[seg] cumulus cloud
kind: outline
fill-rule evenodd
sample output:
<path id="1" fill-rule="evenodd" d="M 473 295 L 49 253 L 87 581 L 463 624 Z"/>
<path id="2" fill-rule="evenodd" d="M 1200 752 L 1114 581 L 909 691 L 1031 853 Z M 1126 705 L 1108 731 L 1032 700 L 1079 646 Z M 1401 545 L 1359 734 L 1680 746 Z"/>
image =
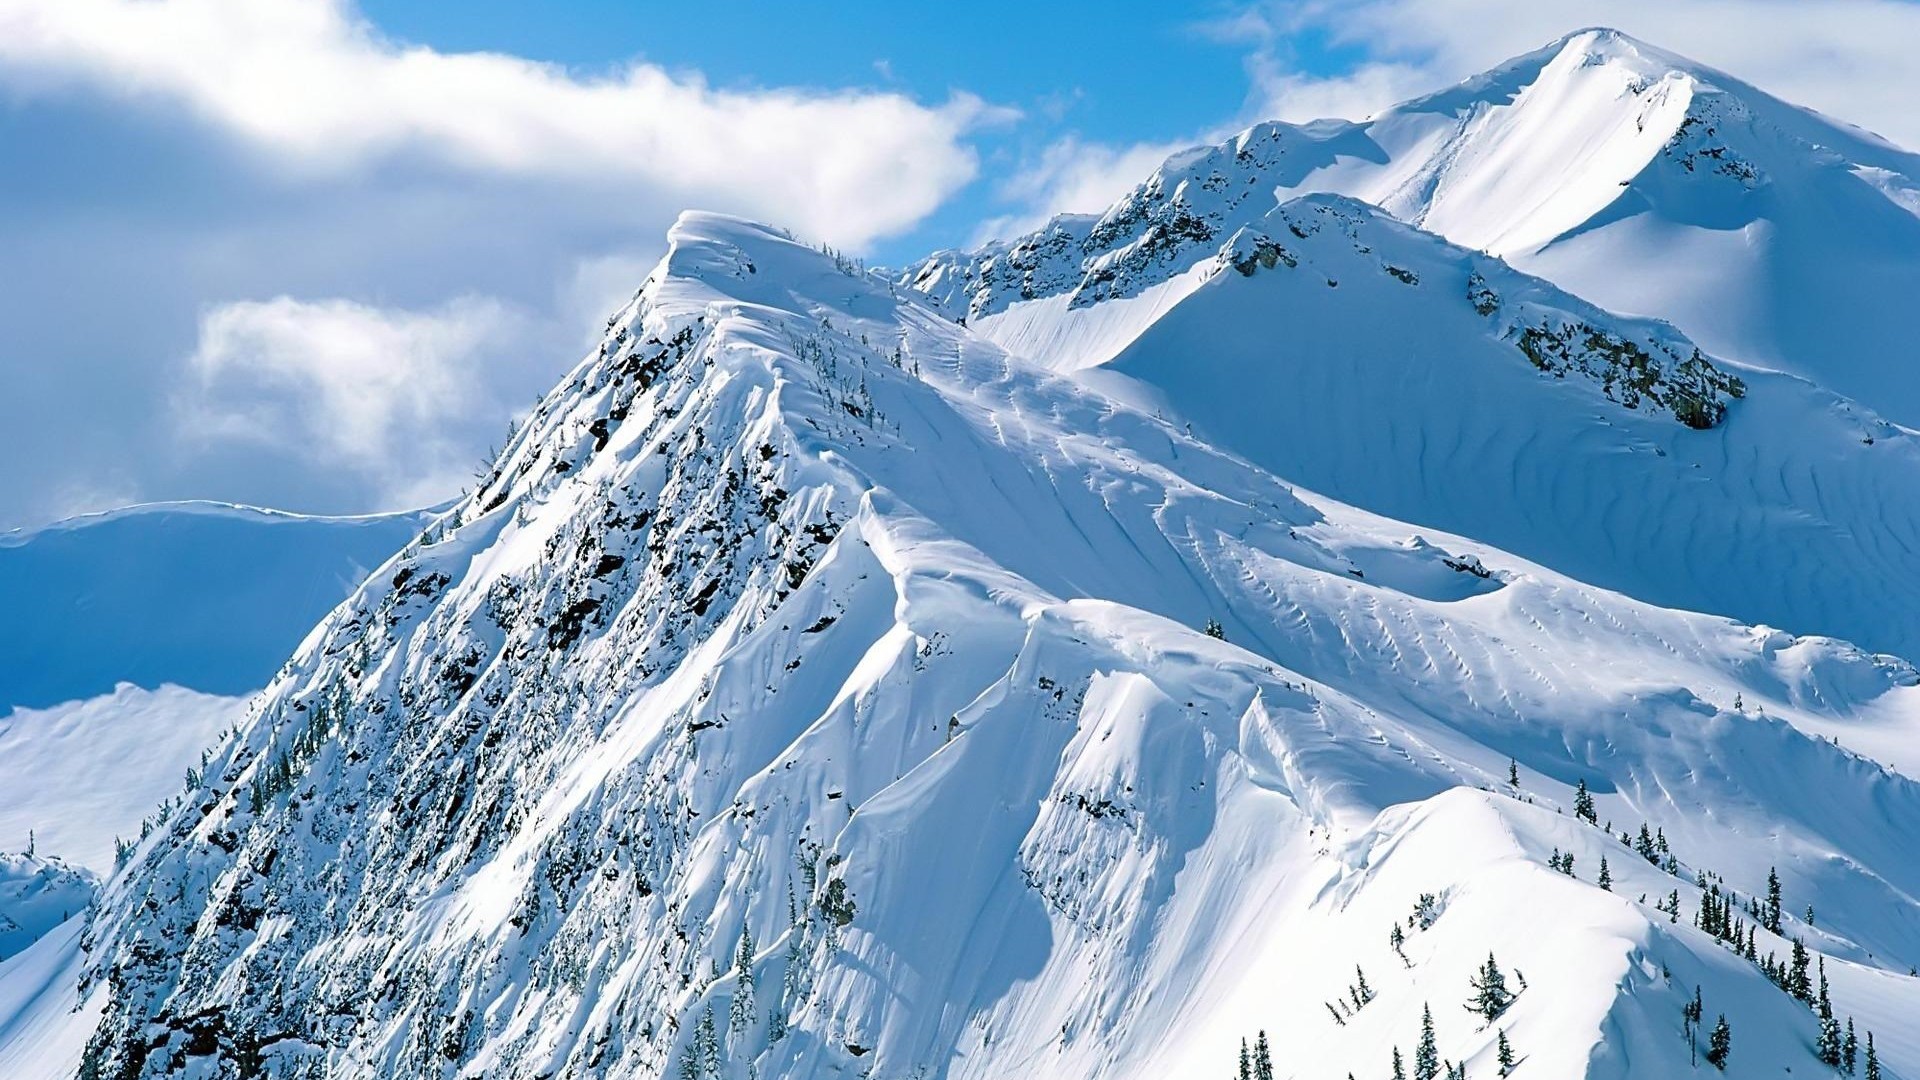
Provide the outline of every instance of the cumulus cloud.
<path id="1" fill-rule="evenodd" d="M 506 405 L 489 399 L 491 380 L 480 377 L 479 368 L 504 362 L 525 334 L 527 319 L 492 300 L 464 298 L 427 312 L 384 309 L 344 300 L 305 302 L 282 296 L 271 300 L 227 303 L 207 311 L 201 319 L 198 346 L 190 359 L 191 381 L 176 404 L 186 435 L 203 440 L 236 440 L 271 445 L 327 467 L 356 471 L 373 483 L 386 503 L 403 506 L 445 497 L 474 466 L 471 429 L 484 418 L 497 418 Z"/>
<path id="2" fill-rule="evenodd" d="M 764 216 L 856 249 L 915 223 L 976 174 L 977 162 L 964 134 L 1007 115 L 964 93 L 933 107 L 896 93 L 715 89 L 693 75 L 676 75 L 654 65 L 633 64 L 613 76 L 586 79 L 554 66 L 494 53 L 452 54 L 385 41 L 341 0 L 13 0 L 0 7 L 0 83 L 32 95 L 78 90 L 181 105 L 296 168 L 336 172 L 397 155 L 425 155 L 458 167 L 534 178 L 663 189 Z"/>
<path id="3" fill-rule="evenodd" d="M 1171 154 L 1202 140 L 1198 139 L 1118 145 L 1089 141 L 1070 135 L 1052 142 L 999 186 L 999 196 L 1018 207 L 1017 211 L 985 221 L 976 232 L 975 242 L 1021 235 L 1038 227 L 1056 213 L 1099 213 L 1143 180 Z"/>
<path id="4" fill-rule="evenodd" d="M 39 469 L 0 470 L 0 529 L 136 498 L 222 497 L 320 512 L 351 512 L 444 498 L 457 489 L 509 419 L 573 363 L 605 313 L 637 287 L 677 211 L 692 205 L 770 219 L 856 252 L 913 227 L 977 175 L 977 135 L 1012 115 L 961 92 L 929 104 L 892 88 L 843 90 L 710 85 L 698 73 L 639 62 L 590 74 L 501 54 L 447 52 L 386 39 L 348 0 L 0 0 L 0 146 L 13 152 L 0 184 L 0 431 L 53 450 Z"/>

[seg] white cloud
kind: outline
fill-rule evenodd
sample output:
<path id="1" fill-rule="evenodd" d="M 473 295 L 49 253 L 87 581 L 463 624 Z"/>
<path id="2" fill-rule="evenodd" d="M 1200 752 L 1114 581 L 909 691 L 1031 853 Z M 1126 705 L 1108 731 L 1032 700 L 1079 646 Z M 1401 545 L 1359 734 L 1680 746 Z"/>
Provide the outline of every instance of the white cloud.
<path id="1" fill-rule="evenodd" d="M 1046 146 L 1037 158 L 1021 168 L 998 188 L 1001 197 L 1019 208 L 1015 212 L 987 220 L 976 230 L 976 242 L 1020 235 L 1040 226 L 1057 213 L 1099 213 L 1151 174 L 1170 154 L 1199 142 L 1200 138 L 1170 142 L 1146 142 L 1120 146 L 1082 140 L 1069 135 Z"/>
<path id="2" fill-rule="evenodd" d="M 412 505 L 447 497 L 474 468 L 472 427 L 483 417 L 496 422 L 505 405 L 491 400 L 480 367 L 501 362 L 523 336 L 526 319 L 491 300 L 463 298 L 426 313 L 384 309 L 343 300 L 308 302 L 286 298 L 228 303 L 204 313 L 198 345 L 189 363 L 192 381 L 175 403 L 186 433 L 213 445 L 238 441 L 269 445 L 327 467 L 355 471 L 373 484 L 388 505 Z"/>
<path id="3" fill-rule="evenodd" d="M 499 54 L 452 54 L 386 41 L 355 15 L 344 0 L 10 0 L 0 7 L 0 85 L 34 94 L 81 90 L 184 106 L 286 163 L 321 172 L 352 169 L 392 156 L 423 156 L 465 169 L 602 187 L 633 185 L 769 217 L 854 249 L 914 224 L 976 174 L 976 153 L 961 140 L 975 126 L 1005 119 L 1005 113 L 964 94 L 933 108 L 896 93 L 715 89 L 697 78 L 638 63 L 611 77 L 584 79 L 557 67 Z"/>
<path id="4" fill-rule="evenodd" d="M 1233 25 L 1260 46 L 1255 55 L 1256 112 L 1298 120 L 1312 114 L 1362 116 L 1420 91 L 1444 86 L 1587 25 L 1606 25 L 1730 74 L 1778 97 L 1870 129 L 1908 147 L 1920 147 L 1920 64 L 1914 61 L 1920 37 L 1920 6 L 1905 0 L 1539 0 L 1519 5 L 1506 0 L 1297 0 L 1259 6 Z M 1310 75 L 1287 61 L 1287 36 L 1304 31 L 1324 35 L 1335 44 L 1358 49 L 1364 59 L 1351 69 L 1326 77 Z"/>
<path id="5" fill-rule="evenodd" d="M 1421 65 L 1393 62 L 1366 63 L 1343 75 L 1328 77 L 1302 75 L 1261 58 L 1250 64 L 1259 103 L 1259 118 L 1299 123 L 1324 118 L 1363 119 L 1386 107 L 1434 89 L 1444 83 Z"/>

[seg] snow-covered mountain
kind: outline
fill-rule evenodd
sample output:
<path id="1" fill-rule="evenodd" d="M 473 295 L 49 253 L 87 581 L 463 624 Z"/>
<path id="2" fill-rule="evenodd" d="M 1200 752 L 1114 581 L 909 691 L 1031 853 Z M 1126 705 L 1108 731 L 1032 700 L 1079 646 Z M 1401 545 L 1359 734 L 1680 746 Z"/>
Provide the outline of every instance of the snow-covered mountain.
<path id="1" fill-rule="evenodd" d="M 327 518 L 206 501 L 140 505 L 0 535 L 0 654 L 12 661 L 0 666 L 0 718 L 13 708 L 39 709 L 112 693 L 121 682 L 152 690 L 168 683 L 219 696 L 246 694 L 261 688 L 317 621 L 432 518 L 425 512 Z"/>
<path id="2" fill-rule="evenodd" d="M 87 908 L 95 900 L 96 880 L 83 870 L 69 865 L 59 858 L 23 853 L 0 856 L 0 962 L 19 953 L 48 931 Z"/>
<path id="3" fill-rule="evenodd" d="M 1608 181 L 1608 207 L 1594 205 L 1593 178 L 1631 159 L 1648 191 L 1731 159 L 1683 153 L 1663 126 L 1705 137 L 1691 117 L 1726 95 L 1691 66 L 1610 32 L 1587 31 L 1437 96 L 1398 107 L 1365 124 L 1259 125 L 1223 145 L 1179 154 L 1100 217 L 1062 217 L 1034 235 L 969 253 L 941 252 L 902 277 L 982 335 L 1055 371 L 1124 371 L 1135 382 L 1107 388 L 1175 408 L 1202 435 L 1315 490 L 1406 520 L 1468 534 L 1570 574 L 1660 604 L 1841 637 L 1869 648 L 1920 658 L 1920 504 L 1920 448 L 1909 431 L 1826 385 L 1715 354 L 1671 327 L 1615 316 L 1495 257 L 1453 246 L 1350 197 L 1292 194 L 1322 186 L 1354 191 L 1405 218 L 1535 266 L 1562 249 L 1569 229 L 1590 236 L 1660 213 L 1658 206 L 1621 216 L 1637 196 Z M 1897 296 L 1866 282 L 1848 292 L 1872 317 L 1851 319 L 1810 291 L 1771 305 L 1782 320 L 1873 328 L 1878 348 L 1808 348 L 1794 366 L 1845 385 L 1894 386 L 1914 365 Z M 1828 248 L 1800 253 L 1824 275 L 1896 280 L 1842 250 L 1851 241 L 1889 243 L 1920 269 L 1920 220 L 1902 210 L 1899 222 L 1864 218 L 1817 230 Z M 1642 256 L 1613 249 L 1598 276 L 1621 280 L 1700 271 L 1725 284 L 1745 278 L 1700 261 L 1670 237 Z M 1846 201 L 1833 192 L 1789 200 L 1773 183 L 1752 191 L 1719 175 L 1698 198 L 1756 199 L 1782 220 L 1836 212 Z M 1805 135 L 1823 120 L 1775 102 L 1757 112 Z M 1832 177 L 1830 155 L 1785 143 L 1810 176 Z M 1661 64 L 1671 86 L 1646 82 Z"/>
<path id="4" fill-rule="evenodd" d="M 1920 825 L 1920 788 L 1906 771 L 1920 697 L 1913 668 L 1842 644 L 1656 607 L 1454 534 L 1412 527 L 1292 486 L 1134 400 L 1141 384 L 1074 381 L 1022 360 L 895 288 L 757 225 L 688 214 L 661 265 L 592 353 L 539 408 L 486 482 L 328 617 L 101 903 L 74 1025 L 91 1025 L 85 1075 L 1221 1077 L 1260 1030 L 1288 1075 L 1388 1074 L 1390 1046 L 1415 1063 L 1429 1006 L 1433 1054 L 1490 1077 L 1504 1037 L 1525 1077 L 1682 1075 L 1724 1013 L 1737 1062 L 1814 1063 L 1820 1017 L 1763 974 L 1801 943 L 1819 954 L 1833 1016 L 1874 1041 L 1885 1075 L 1919 1075 L 1920 874 L 1906 840 Z M 1588 410 L 1629 423 L 1650 416 L 1685 435 L 1747 405 L 1724 370 L 1689 355 L 1636 382 L 1540 340 Z M 1491 1022 L 1460 1007 L 1491 952 L 1510 991 Z M 1601 318 L 1513 292 L 1490 319 Z M 1651 350 L 1680 340 L 1657 326 L 1604 322 L 1612 340 Z M 1254 242 L 1252 278 L 1307 269 Z M 1744 913 L 1777 867 L 1784 914 Z M 1682 1021 L 1698 988 L 1704 1026 Z"/>
<path id="5" fill-rule="evenodd" d="M 432 518 L 424 512 L 330 519 L 205 501 L 135 506 L 0 535 L 0 853 L 37 849 L 43 859 L 0 854 L 0 959 L 17 952 L 61 921 L 15 916 L 6 895 L 46 876 L 19 866 L 85 867 L 73 873 L 103 875 L 113 871 L 117 846 L 137 839 L 164 800 L 177 797 L 207 751 L 245 718 L 249 695 L 264 687 L 315 622 Z M 86 905 L 65 884 L 35 911 L 78 911 Z"/>
<path id="6" fill-rule="evenodd" d="M 424 512 L 352 517 L 317 517 L 211 502 L 146 504 L 71 519 L 43 528 L 0 535 L 0 741 L 0 851 L 21 852 L 35 833 L 39 848 L 103 873 L 112 869 L 115 838 L 131 840 L 160 801 L 179 792 L 185 774 L 219 737 L 242 721 L 248 696 L 264 687 L 315 623 L 433 518 Z"/>
<path id="7" fill-rule="evenodd" d="M 101 694 L 102 657 L 178 633 L 163 596 L 45 653 L 59 685 L 0 725 L 0 830 L 31 822 L 42 849 L 99 851 L 105 781 L 74 764 L 186 752 L 124 735 L 192 715 L 237 728 L 183 777 L 126 796 L 148 818 L 104 885 L 39 857 L 0 864 L 0 896 L 34 921 L 0 957 L 0 1076 L 164 1077 L 1199 1078 L 1364 1076 L 1640 1079 L 1710 1073 L 1724 1022 L 1727 1076 L 1832 1075 L 1822 1057 L 1920 1078 L 1919 671 L 1920 648 L 1916 434 L 1876 414 L 1896 402 L 1827 380 L 1834 354 L 1775 361 L 1692 327 L 1615 314 L 1581 296 L 1560 256 L 1620 259 L 1646 226 L 1851 176 L 1897 205 L 1897 153 L 1857 134 L 1830 160 L 1834 126 L 1613 33 L 1589 32 L 1365 124 L 1268 125 L 1177 158 L 1110 210 L 975 253 L 942 253 L 893 282 L 764 226 L 707 213 L 682 216 L 663 261 L 465 499 L 367 558 L 347 599 L 294 618 L 222 577 L 233 555 L 190 540 L 149 567 L 192 556 L 235 632 L 281 635 L 293 658 L 198 657 L 271 682 L 247 703 L 181 676 Z M 121 583 L 82 549 L 8 570 L 46 537 L 0 551 L 1 581 Z M 1770 206 L 1760 238 L 1845 207 L 1840 186 Z M 241 578 L 284 598 L 288 574 Z"/>
<path id="8" fill-rule="evenodd" d="M 1263 123 L 1218 146 L 1185 151 L 1102 215 L 1064 216 L 1032 235 L 971 252 L 942 252 L 909 273 L 915 283 L 956 307 L 1017 351 L 1067 368 L 1105 362 L 1184 287 L 1163 284 L 1211 257 L 1223 239 L 1296 194 L 1333 191 L 1358 198 L 1467 248 L 1487 251 L 1610 309 L 1672 320 L 1712 353 L 1806 377 L 1909 425 L 1920 424 L 1920 370 L 1904 299 L 1920 292 L 1920 157 L 1859 130 L 1778 100 L 1737 79 L 1607 29 L 1582 30 L 1448 90 L 1391 108 L 1364 122 Z M 1075 310 L 1109 298 L 1135 298 L 1128 316 L 1076 321 L 1023 302 L 1061 296 Z"/>

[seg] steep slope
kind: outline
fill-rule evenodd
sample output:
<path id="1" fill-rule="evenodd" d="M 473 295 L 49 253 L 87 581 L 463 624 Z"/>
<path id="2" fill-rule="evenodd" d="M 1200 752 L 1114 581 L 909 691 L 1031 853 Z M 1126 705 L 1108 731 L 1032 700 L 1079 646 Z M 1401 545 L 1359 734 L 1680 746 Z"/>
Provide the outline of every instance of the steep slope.
<path id="1" fill-rule="evenodd" d="M 0 961 L 0 1076 L 46 1078 L 73 1076 L 89 1036 L 98 1019 L 98 1008 L 82 1005 L 77 988 L 86 958 L 79 944 L 88 916 L 79 913 L 40 937 L 22 953 Z"/>
<path id="2" fill-rule="evenodd" d="M 123 681 L 152 690 L 169 683 L 213 694 L 240 695 L 263 687 L 305 633 L 367 573 L 419 532 L 429 516 L 415 512 L 348 518 L 316 517 L 216 503 L 192 502 L 144 505 L 74 518 L 44 528 L 0 534 L 0 643 L 0 716 L 13 708 L 42 708 L 110 693 Z"/>
<path id="3" fill-rule="evenodd" d="M 887 287 L 756 225 L 690 214 L 674 228 L 667 257 L 600 346 L 538 409 L 487 481 L 327 618 L 103 901 L 81 1005 L 103 1017 L 86 1053 L 87 1075 L 1124 1077 L 1224 1075 L 1243 1036 L 1274 1030 L 1290 1073 L 1384 1072 L 1386 1043 L 1412 1047 L 1422 1003 L 1434 1006 L 1438 1051 L 1487 1073 L 1497 1032 L 1456 1007 L 1490 948 L 1528 987 L 1499 1019 L 1539 1076 L 1671 1076 L 1687 1066 L 1679 1009 L 1696 985 L 1740 1027 L 1742 1055 L 1811 1064 L 1814 1017 L 1708 933 L 1654 909 L 1669 890 L 1754 893 L 1777 863 L 1791 910 L 1816 901 L 1819 923 L 1786 917 L 1780 930 L 1826 955 L 1836 1008 L 1874 1032 L 1890 1071 L 1920 1071 L 1920 1044 L 1900 1023 L 1920 1002 L 1920 871 L 1906 854 L 1920 811 L 1914 780 L 1819 737 L 1841 729 L 1864 746 L 1910 722 L 1920 701 L 1913 668 L 1847 647 L 1651 607 L 1454 536 L 1426 533 L 1302 492 L 1121 399 L 1032 368 Z M 1659 829 L 1645 856 L 1573 815 L 1577 783 L 1595 794 L 1594 822 Z M 1360 964 L 1376 995 L 1356 1012 L 1328 1015 Z M 1786 939 L 1763 930 L 1758 951 L 1785 955 Z M 1611 856 L 1611 892 L 1591 876 Z"/>
<path id="4" fill-rule="evenodd" d="M 971 252 L 942 252 L 908 273 L 907 278 L 1013 350 L 1067 370 L 1104 362 L 1192 283 L 1182 279 L 1232 233 L 1294 195 L 1324 191 L 1357 197 L 1467 248 L 1486 250 L 1611 309 L 1674 321 L 1714 354 L 1804 376 L 1909 425 L 1920 423 L 1920 364 L 1914 364 L 1905 298 L 1920 291 L 1920 156 L 1773 98 L 1736 79 L 1610 30 L 1583 30 L 1440 93 L 1402 104 L 1362 123 L 1261 124 L 1222 145 L 1180 153 L 1101 216 L 1063 216 L 1038 233 Z"/>
<path id="5" fill-rule="evenodd" d="M 1716 354 L 1799 374 L 1909 425 L 1920 424 L 1920 365 L 1915 365 L 1906 299 L 1920 290 L 1920 157 L 1860 131 L 1780 101 L 1733 77 L 1609 30 L 1581 32 L 1457 88 L 1392 110 L 1367 126 L 1392 160 L 1421 163 L 1410 176 L 1344 161 L 1302 179 L 1294 190 L 1349 192 L 1468 248 L 1484 249 L 1612 309 L 1667 318 Z"/>
<path id="6" fill-rule="evenodd" d="M 1386 515 L 1461 532 L 1589 581 L 1659 603 L 1840 638 L 1909 657 L 1920 656 L 1920 585 L 1908 571 L 1920 557 L 1920 439 L 1853 404 L 1790 376 L 1718 364 L 1666 325 L 1615 317 L 1490 258 L 1460 250 L 1351 200 L 1316 195 L 1288 203 L 1234 238 L 1202 273 L 1203 283 L 1101 370 L 1130 376 L 1211 440 L 1240 451 L 1283 477 Z"/>

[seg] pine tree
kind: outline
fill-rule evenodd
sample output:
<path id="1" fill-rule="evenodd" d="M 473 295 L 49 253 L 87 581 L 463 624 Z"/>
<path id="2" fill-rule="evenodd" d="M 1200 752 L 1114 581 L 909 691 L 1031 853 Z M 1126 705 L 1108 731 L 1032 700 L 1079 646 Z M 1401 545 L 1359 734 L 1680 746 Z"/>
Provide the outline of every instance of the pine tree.
<path id="1" fill-rule="evenodd" d="M 1814 1000 L 1809 971 L 1810 960 L 1808 952 L 1802 941 L 1796 938 L 1793 943 L 1790 965 L 1786 988 L 1790 995 L 1803 1002 L 1811 1004 Z"/>
<path id="2" fill-rule="evenodd" d="M 736 1033 L 743 1032 L 752 1025 L 755 1012 L 754 981 L 752 966 L 754 948 L 750 928 L 743 925 L 735 959 L 736 986 L 730 1009 L 729 1029 Z"/>
<path id="3" fill-rule="evenodd" d="M 1831 1068 L 1839 1068 L 1843 1061 L 1843 1042 L 1840 1029 L 1831 1007 L 1828 982 L 1824 969 L 1824 956 L 1819 961 L 1819 983 L 1815 1008 L 1821 1024 L 1816 1044 L 1816 1055 L 1823 1063 Z"/>
<path id="4" fill-rule="evenodd" d="M 1864 1076 L 1864 1080 L 1881 1080 L 1881 1076 L 1873 1034 L 1870 1030 L 1867 1035 Z"/>
<path id="5" fill-rule="evenodd" d="M 1597 813 L 1594 801 L 1583 777 L 1578 783 L 1575 797 L 1574 808 L 1576 817 L 1586 820 L 1590 824 L 1597 824 Z"/>
<path id="6" fill-rule="evenodd" d="M 1258 1033 L 1254 1053 L 1254 1080 L 1275 1080 L 1268 1039 L 1265 1032 L 1261 1029 Z"/>
<path id="7" fill-rule="evenodd" d="M 1237 1080 L 1252 1080 L 1252 1069 L 1250 1051 L 1244 1036 L 1241 1040 L 1238 1065 Z"/>
<path id="8" fill-rule="evenodd" d="M 1776 868 L 1770 867 L 1768 879 L 1764 921 L 1767 930 L 1777 935 L 1781 932 L 1781 914 L 1782 908 L 1781 887 Z"/>
<path id="9" fill-rule="evenodd" d="M 1655 847 L 1652 835 L 1647 825 L 1644 822 L 1640 828 L 1635 850 L 1648 862 L 1657 865 L 1658 861 L 1658 854 Z"/>
<path id="10" fill-rule="evenodd" d="M 1820 1028 L 1816 1043 L 1816 1057 L 1830 1068 L 1839 1069 L 1844 1061 L 1841 1031 L 1836 1019 L 1827 1016 L 1820 1021 Z"/>
<path id="11" fill-rule="evenodd" d="M 1417 1045 L 1415 1054 L 1413 1080 L 1437 1080 L 1440 1074 L 1440 1061 L 1437 1048 L 1437 1043 L 1430 1006 L 1423 1006 L 1423 1017 L 1420 1039 Z"/>
<path id="12" fill-rule="evenodd" d="M 1842 1047 L 1843 1066 L 1849 1075 L 1855 1075 L 1858 1057 L 1858 1046 L 1853 1019 L 1849 1016 Z"/>
<path id="13" fill-rule="evenodd" d="M 1516 760 L 1510 757 L 1508 782 L 1510 786 L 1518 788 L 1520 783 Z"/>
<path id="14" fill-rule="evenodd" d="M 1512 1071 L 1516 1063 L 1513 1051 L 1504 1028 L 1498 1032 L 1497 1047 L 1498 1076 L 1507 1077 Z"/>
<path id="15" fill-rule="evenodd" d="M 1709 1040 L 1709 1048 L 1706 1055 L 1707 1061 L 1719 1069 L 1724 1071 L 1731 1049 L 1730 1027 L 1723 1013 L 1718 1018 Z"/>
<path id="16" fill-rule="evenodd" d="M 1392 1052 L 1392 1080 L 1407 1080 L 1405 1069 L 1401 1053 L 1396 1045 Z"/>
<path id="17" fill-rule="evenodd" d="M 700 1050 L 702 1068 L 704 1075 L 717 1078 L 721 1076 L 722 1067 L 720 1045 L 712 1007 L 710 1003 L 703 1013 L 696 1035 Z"/>
<path id="18" fill-rule="evenodd" d="M 1376 995 L 1369 985 L 1360 966 L 1356 965 L 1357 982 L 1354 988 L 1354 995 L 1356 1003 L 1356 1008 L 1362 1007 L 1371 1001 Z"/>
<path id="19" fill-rule="evenodd" d="M 1603 890 L 1611 891 L 1612 885 L 1612 878 L 1607 858 L 1602 854 L 1597 882 Z"/>
<path id="20" fill-rule="evenodd" d="M 1469 979 L 1474 993 L 1466 1005 L 1468 1011 L 1476 1013 L 1489 1023 L 1498 1017 L 1511 1003 L 1515 996 L 1508 989 L 1505 977 L 1497 965 L 1494 955 L 1490 952 L 1487 961 Z"/>
<path id="21" fill-rule="evenodd" d="M 1693 1046 L 1695 1034 L 1701 1024 L 1704 1013 L 1704 1005 L 1701 987 L 1697 984 L 1694 998 L 1683 1005 L 1683 1029 L 1689 1042 L 1690 1050 Z"/>

